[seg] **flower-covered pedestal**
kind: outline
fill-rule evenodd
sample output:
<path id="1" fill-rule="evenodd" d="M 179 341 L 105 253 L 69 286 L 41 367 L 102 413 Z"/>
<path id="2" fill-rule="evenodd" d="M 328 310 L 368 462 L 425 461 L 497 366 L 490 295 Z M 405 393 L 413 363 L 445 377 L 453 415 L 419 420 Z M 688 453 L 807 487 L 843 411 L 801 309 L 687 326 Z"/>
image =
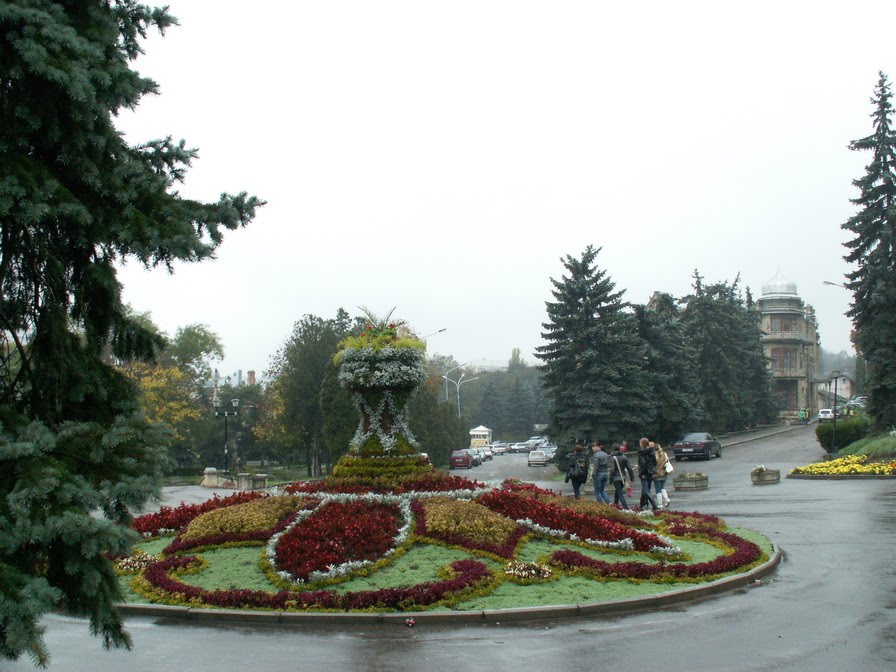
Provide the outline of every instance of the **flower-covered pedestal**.
<path id="1" fill-rule="evenodd" d="M 676 491 L 699 490 L 708 489 L 708 475 L 700 473 L 681 473 L 673 477 L 673 485 Z"/>
<path id="2" fill-rule="evenodd" d="M 420 454 L 418 445 L 409 428 L 406 417 L 406 406 L 414 392 L 425 378 L 424 354 L 426 344 L 401 322 L 390 322 L 388 318 L 380 319 L 368 314 L 369 324 L 359 335 L 346 338 L 334 359 L 339 368 L 338 377 L 340 384 L 350 391 L 360 416 L 360 422 L 349 447 L 349 452 L 339 460 L 332 473 L 335 478 L 348 478 L 358 483 L 371 483 L 382 477 L 393 478 L 433 470 L 427 458 Z"/>
<path id="3" fill-rule="evenodd" d="M 753 484 L 768 484 L 780 482 L 780 470 L 767 468 L 763 465 L 759 465 L 751 471 L 751 480 Z"/>

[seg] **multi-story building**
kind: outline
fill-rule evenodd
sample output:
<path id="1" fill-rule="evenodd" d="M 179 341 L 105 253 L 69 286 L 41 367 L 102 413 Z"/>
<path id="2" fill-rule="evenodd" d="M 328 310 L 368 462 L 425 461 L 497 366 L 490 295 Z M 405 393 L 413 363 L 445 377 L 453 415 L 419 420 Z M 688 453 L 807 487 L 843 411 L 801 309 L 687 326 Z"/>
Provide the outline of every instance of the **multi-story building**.
<path id="1" fill-rule="evenodd" d="M 820 350 L 816 319 L 813 307 L 805 304 L 797 293 L 796 284 L 781 277 L 780 273 L 762 286 L 762 296 L 756 300 L 756 308 L 759 314 L 762 341 L 772 375 L 772 393 L 779 410 L 779 417 L 783 420 L 791 420 L 798 417 L 800 409 L 807 409 L 813 414 L 817 409 L 817 393 L 815 380 L 819 373 Z"/>

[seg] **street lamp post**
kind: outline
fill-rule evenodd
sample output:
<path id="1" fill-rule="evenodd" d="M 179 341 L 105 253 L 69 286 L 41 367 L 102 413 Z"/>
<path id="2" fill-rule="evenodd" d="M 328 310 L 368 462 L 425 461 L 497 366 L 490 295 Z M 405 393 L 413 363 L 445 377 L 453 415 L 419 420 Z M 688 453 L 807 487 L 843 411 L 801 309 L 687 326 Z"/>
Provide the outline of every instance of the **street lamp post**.
<path id="1" fill-rule="evenodd" d="M 231 400 L 233 408 L 232 412 L 227 410 L 221 411 L 216 398 L 215 403 L 215 417 L 224 417 L 224 460 L 223 467 L 224 471 L 229 470 L 228 452 L 229 454 L 228 437 L 228 417 L 234 417 L 238 415 L 239 399 L 235 398 Z"/>
<path id="2" fill-rule="evenodd" d="M 462 373 L 460 377 L 457 381 L 450 379 L 447 375 L 443 375 L 443 377 L 446 381 L 446 390 L 447 388 L 447 382 L 451 382 L 456 386 L 457 394 L 457 414 L 459 418 L 461 414 L 460 397 L 460 386 L 464 383 L 471 382 L 478 379 L 478 376 L 470 379 L 464 380 L 465 373 Z"/>
<path id="3" fill-rule="evenodd" d="M 439 333 L 443 333 L 448 329 L 446 328 L 442 328 L 425 336 L 421 337 L 420 341 L 421 340 L 425 341 L 430 337 Z"/>
<path id="4" fill-rule="evenodd" d="M 446 376 L 448 374 L 456 370 L 461 369 L 467 366 L 467 363 L 465 363 L 448 370 L 444 372 L 442 376 L 446 381 L 445 386 L 446 398 L 446 402 L 450 401 L 449 400 L 448 393 L 448 381 L 455 382 Z"/>
<path id="5" fill-rule="evenodd" d="M 831 374 L 834 378 L 834 390 L 833 413 L 832 426 L 831 449 L 831 453 L 832 457 L 837 455 L 836 438 L 837 406 L 838 388 L 838 380 L 841 374 L 839 370 L 831 371 Z"/>

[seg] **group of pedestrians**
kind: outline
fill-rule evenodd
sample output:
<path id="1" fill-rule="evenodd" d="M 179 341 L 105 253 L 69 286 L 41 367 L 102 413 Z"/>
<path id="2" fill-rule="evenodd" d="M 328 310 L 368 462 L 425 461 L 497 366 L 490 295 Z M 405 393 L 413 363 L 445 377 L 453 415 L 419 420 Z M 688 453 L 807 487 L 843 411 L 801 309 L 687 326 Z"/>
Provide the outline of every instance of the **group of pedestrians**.
<path id="1" fill-rule="evenodd" d="M 609 504 L 610 500 L 606 490 L 611 482 L 614 488 L 613 504 L 625 509 L 630 508 L 626 499 L 626 489 L 630 497 L 632 493 L 630 484 L 635 480 L 634 471 L 629 461 L 627 442 L 613 444 L 609 453 L 602 442 L 596 441 L 591 444 L 591 460 L 582 442 L 577 442 L 574 451 L 568 456 L 566 482 L 572 484 L 575 498 L 579 500 L 581 487 L 587 480 L 589 471 L 589 460 L 593 465 L 591 470 L 596 501 Z M 637 471 L 641 485 L 640 508 L 649 504 L 654 511 L 668 506 L 670 501 L 664 486 L 668 475 L 672 470 L 671 462 L 660 444 L 641 438 L 637 455 Z M 656 495 L 651 494 L 652 488 Z"/>

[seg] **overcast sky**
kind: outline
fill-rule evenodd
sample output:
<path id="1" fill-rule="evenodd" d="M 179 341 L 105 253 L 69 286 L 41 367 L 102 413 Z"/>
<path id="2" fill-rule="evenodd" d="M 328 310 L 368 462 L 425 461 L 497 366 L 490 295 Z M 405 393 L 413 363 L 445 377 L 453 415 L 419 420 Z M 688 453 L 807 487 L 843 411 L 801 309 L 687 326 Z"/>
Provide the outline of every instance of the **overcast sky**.
<path id="1" fill-rule="evenodd" d="M 533 364 L 553 278 L 562 275 L 561 257 L 580 254 L 590 244 L 604 248 L 597 260 L 631 302 L 644 303 L 655 290 L 685 295 L 697 268 L 708 282 L 740 278 L 756 295 L 779 270 L 816 309 L 823 348 L 849 351 L 848 291 L 822 281 L 844 282 L 843 222 L 854 212 L 852 180 L 860 177 L 871 156 L 847 150 L 848 141 L 871 134 L 870 99 L 880 70 L 896 78 L 896 2 L 555 2 L 439 2 L 170 0 L 181 25 L 148 40 L 135 68 L 158 82 L 161 92 L 119 119 L 130 143 L 171 135 L 200 151 L 181 194 L 205 200 L 245 190 L 268 201 L 250 227 L 228 235 L 214 262 L 178 266 L 173 276 L 130 263 L 122 273 L 126 300 L 170 334 L 183 325 L 203 322 L 220 335 L 227 353 L 221 371 L 263 370 L 303 313 L 332 317 L 340 306 L 355 314 L 361 305 L 406 319 L 422 336 L 446 328 L 429 339 L 429 350 L 465 361 L 507 362 L 515 346 Z"/>

